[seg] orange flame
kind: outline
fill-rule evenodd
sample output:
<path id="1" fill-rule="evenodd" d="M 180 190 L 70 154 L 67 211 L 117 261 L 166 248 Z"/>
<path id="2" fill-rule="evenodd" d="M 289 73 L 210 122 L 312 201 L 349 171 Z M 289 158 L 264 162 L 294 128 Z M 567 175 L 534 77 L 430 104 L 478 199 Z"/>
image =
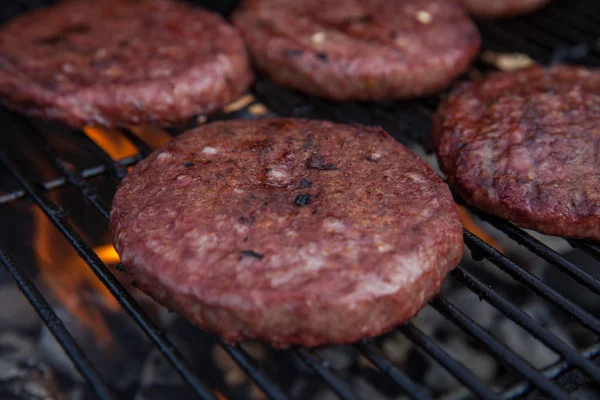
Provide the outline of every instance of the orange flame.
<path id="1" fill-rule="evenodd" d="M 86 135 L 105 151 L 106 151 L 113 160 L 118 160 L 136 155 L 138 150 L 119 130 L 102 128 L 98 127 L 87 126 L 82 129 Z"/>
<path id="2" fill-rule="evenodd" d="M 501 252 L 503 251 L 498 242 L 493 237 L 493 236 L 483 229 L 473 218 L 469 212 L 466 208 L 462 206 L 458 206 L 459 212 L 463 226 L 468 230 L 490 245 L 494 247 Z"/>
<path id="3" fill-rule="evenodd" d="M 119 264 L 120 260 L 119 256 L 111 243 L 106 245 L 99 246 L 95 248 L 94 247 L 94 251 L 102 261 L 106 264 Z"/>
<path id="4" fill-rule="evenodd" d="M 35 208 L 35 229 L 34 240 L 37 261 L 40 266 L 40 278 L 52 294 L 65 308 L 72 315 L 80 320 L 96 337 L 103 344 L 108 346 L 113 344 L 111 333 L 97 305 L 101 304 L 104 310 L 111 312 L 117 312 L 121 310 L 117 301 L 65 239 L 57 234 L 56 230 L 42 211 Z M 136 155 L 139 150 L 118 130 L 87 126 L 83 130 L 89 138 L 105 151 L 113 160 L 117 160 Z M 108 244 L 93 249 L 105 264 L 115 264 L 119 262 L 119 257 L 112 245 Z M 55 195 L 51 191 L 50 198 Z"/>
<path id="5" fill-rule="evenodd" d="M 119 304 L 65 239 L 58 235 L 56 230 L 41 209 L 35 208 L 35 229 L 34 240 L 37 261 L 40 268 L 40 278 L 53 295 L 65 308 L 69 313 L 77 318 L 105 345 L 112 345 L 112 337 L 109 329 L 99 309 L 90 303 L 102 304 L 105 309 L 112 312 L 117 312 L 120 308 Z"/>

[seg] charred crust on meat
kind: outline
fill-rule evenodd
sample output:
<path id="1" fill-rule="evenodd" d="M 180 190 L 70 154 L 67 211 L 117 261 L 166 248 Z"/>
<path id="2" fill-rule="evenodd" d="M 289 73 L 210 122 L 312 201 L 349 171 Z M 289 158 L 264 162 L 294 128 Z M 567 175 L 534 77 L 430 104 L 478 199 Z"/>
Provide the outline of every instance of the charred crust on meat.
<path id="1" fill-rule="evenodd" d="M 190 168 L 195 166 L 195 163 L 193 162 L 187 162 L 183 165 L 185 166 L 183 167 Z"/>
<path id="2" fill-rule="evenodd" d="M 328 54 L 323 52 L 316 53 L 315 57 L 321 61 L 321 62 L 326 63 L 329 61 L 328 56 Z"/>
<path id="3" fill-rule="evenodd" d="M 79 34 L 83 34 L 91 32 L 91 28 L 88 24 L 82 23 L 78 24 L 73 24 L 68 26 L 60 32 L 54 35 L 47 37 L 38 39 L 36 42 L 40 44 L 49 45 L 54 45 L 63 42 L 67 42 L 69 35 Z"/>
<path id="4" fill-rule="evenodd" d="M 305 206 L 310 204 L 312 199 L 310 194 L 301 194 L 295 197 L 294 203 L 295 205 L 300 207 Z"/>
<path id="5" fill-rule="evenodd" d="M 311 182 L 306 179 L 302 179 L 300 182 L 300 186 L 306 188 L 307 188 L 312 186 L 312 182 Z"/>
<path id="6" fill-rule="evenodd" d="M 241 250 L 240 253 L 242 256 L 246 256 L 255 258 L 259 260 L 262 260 L 264 257 L 264 255 L 260 253 L 256 252 L 252 250 Z"/>
<path id="7" fill-rule="evenodd" d="M 116 269 L 121 272 L 127 275 L 128 275 L 128 273 L 124 266 L 120 263 L 116 265 Z"/>
<path id="8" fill-rule="evenodd" d="M 326 162 L 322 154 L 318 153 L 312 153 L 308 158 L 306 163 L 307 167 L 311 169 L 324 170 L 336 170 L 337 168 L 336 164 Z"/>

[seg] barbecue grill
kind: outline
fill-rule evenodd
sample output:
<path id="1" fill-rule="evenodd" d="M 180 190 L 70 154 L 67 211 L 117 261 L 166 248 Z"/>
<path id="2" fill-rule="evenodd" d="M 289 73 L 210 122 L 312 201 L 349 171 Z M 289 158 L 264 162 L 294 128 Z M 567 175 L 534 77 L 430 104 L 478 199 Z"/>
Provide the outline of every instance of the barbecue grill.
<path id="1" fill-rule="evenodd" d="M 506 387 L 497 387 L 479 378 L 468 363 L 462 362 L 434 336 L 411 321 L 398 328 L 394 338 L 401 337 L 423 357 L 447 370 L 464 387 L 462 398 L 505 399 L 528 398 L 566 399 L 576 393 L 587 393 L 588 398 L 598 398 L 600 381 L 600 318 L 555 287 L 550 286 L 533 271 L 506 255 L 492 243 L 466 229 L 463 237 L 473 259 L 460 265 L 450 276 L 451 284 L 465 287 L 523 329 L 529 339 L 540 342 L 559 356 L 560 360 L 541 370 L 527 361 L 527 354 L 519 354 L 445 296 L 440 294 L 428 305 L 458 329 L 450 334 L 461 331 L 496 363 L 519 379 Z M 135 154 L 116 160 L 89 135 L 53 124 L 29 120 L 3 109 L 0 113 L 3 129 L 0 139 L 0 212 L 18 214 L 20 202 L 29 201 L 51 221 L 57 232 L 65 238 L 170 364 L 197 398 L 214 400 L 222 397 L 205 379 L 205 372 L 196 369 L 120 280 L 119 273 L 106 265 L 85 238 L 87 234 L 74 226 L 64 205 L 59 206 L 52 196 L 52 192 L 69 186 L 100 217 L 102 230 L 106 231 L 112 193 L 129 168 L 152 151 L 153 145 L 135 130 L 119 130 L 118 134 L 135 147 Z M 480 21 L 484 51 L 524 53 L 540 64 L 563 62 L 592 66 L 600 66 L 600 7 L 593 1 L 565 1 L 556 1 L 533 15 L 501 21 Z M 318 118 L 383 126 L 404 144 L 430 153 L 429 120 L 439 97 L 387 103 L 335 103 L 279 87 L 260 76 L 251 96 L 241 103 L 207 119 L 253 118 L 263 114 Z M 277 352 L 270 364 L 286 357 L 296 360 L 298 370 L 311 371 L 317 384 L 343 399 L 370 398 L 358 390 L 354 380 L 366 371 L 394 393 L 391 398 L 428 399 L 445 394 L 434 393 L 408 368 L 400 366 L 388 356 L 378 337 L 346 348 L 369 361 L 369 368 L 351 367 L 352 374 L 339 373 L 323 351 L 298 348 Z M 104 400 L 130 397 L 114 389 L 64 324 L 32 278 L 32 270 L 12 256 L 20 249 L 8 246 L 6 238 L 17 230 L 3 222 L 0 237 L 0 260 L 97 398 Z M 582 265 L 577 265 L 533 235 L 502 219 L 471 210 L 479 218 L 519 245 L 532 256 L 544 261 L 563 274 L 565 281 L 573 280 L 582 290 L 600 302 L 600 279 Z M 291 393 L 289 381 L 295 377 L 283 376 L 249 353 L 243 346 L 227 344 L 210 335 L 202 335 L 202 339 L 220 346 L 263 393 L 258 398 L 276 399 L 305 398 Z M 505 280 L 517 282 L 523 295 L 536 294 L 553 313 L 563 315 L 594 338 L 584 349 L 565 342 L 523 309 L 518 299 L 501 290 Z M 22 1 L 3 5 L 2 19 L 50 2 Z M 568 239 L 570 245 L 600 260 L 600 244 Z M 495 67 L 479 60 L 464 79 L 473 78 Z M 74 143 L 68 151 L 58 143 L 59 138 Z M 50 178 L 39 174 L 40 168 L 53 171 Z M 222 2 L 213 1 L 223 13 L 228 11 Z M 98 178 L 110 183 L 110 188 L 98 185 Z M 169 135 L 177 136 L 182 130 L 168 130 Z M 205 122 L 199 118 L 189 125 Z M 18 237 L 22 241 L 32 241 L 27 237 Z"/>

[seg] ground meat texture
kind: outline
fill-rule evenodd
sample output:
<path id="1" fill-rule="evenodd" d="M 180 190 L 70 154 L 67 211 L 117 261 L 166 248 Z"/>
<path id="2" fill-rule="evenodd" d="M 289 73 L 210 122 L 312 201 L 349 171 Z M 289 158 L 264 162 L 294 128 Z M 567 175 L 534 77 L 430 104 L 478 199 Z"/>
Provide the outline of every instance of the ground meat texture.
<path id="1" fill-rule="evenodd" d="M 239 120 L 212 123 L 185 133 L 138 164 L 119 187 L 113 202 L 111 225 L 115 246 L 127 271 L 134 277 L 137 286 L 171 309 L 179 311 L 200 326 L 220 334 L 225 340 L 262 339 L 279 348 L 292 344 L 311 346 L 352 342 L 385 332 L 412 317 L 438 290 L 443 279 L 458 262 L 462 253 L 462 232 L 458 213 L 447 186 L 421 159 L 394 140 L 381 129 L 293 119 L 266 119 L 257 121 Z M 311 167 L 310 159 L 320 158 L 319 166 L 334 164 L 336 168 Z"/>
<path id="2" fill-rule="evenodd" d="M 244 43 L 240 35 L 218 15 L 176 0 L 67 0 L 58 5 L 19 16 L 0 29 L 0 101 L 9 107 L 31 116 L 60 120 L 77 127 L 87 124 L 107 126 L 124 126 L 144 124 L 170 125 L 183 121 L 192 116 L 214 111 L 242 94 L 251 82 L 252 73 Z"/>
<path id="3" fill-rule="evenodd" d="M 303 0 L 246 0 L 233 17 L 233 21 L 242 31 L 257 66 L 279 84 L 290 86 L 301 91 L 337 100 L 380 100 L 418 96 L 433 93 L 445 87 L 467 68 L 479 49 L 480 41 L 479 33 L 461 5 L 455 0 Z"/>
<path id="4" fill-rule="evenodd" d="M 541 7 L 549 2 L 550 0 L 476 0 L 461 0 L 461 1 L 471 14 L 481 17 L 490 18 L 506 17 L 529 13 Z"/>
<path id="5" fill-rule="evenodd" d="M 520 226 L 548 234 L 593 239 L 600 239 L 600 105 L 600 72 L 577 67 L 558 66 L 547 69 L 536 67 L 518 72 L 498 73 L 480 81 L 465 84 L 444 101 L 434 116 L 433 131 L 440 163 L 449 180 L 463 195 L 467 201 L 488 212 L 513 221 Z"/>

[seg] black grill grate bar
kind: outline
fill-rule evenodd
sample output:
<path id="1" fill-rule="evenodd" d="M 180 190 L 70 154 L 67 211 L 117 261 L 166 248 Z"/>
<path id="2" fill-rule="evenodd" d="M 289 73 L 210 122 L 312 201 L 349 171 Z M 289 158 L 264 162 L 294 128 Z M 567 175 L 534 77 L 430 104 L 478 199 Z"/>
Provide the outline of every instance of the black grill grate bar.
<path id="1" fill-rule="evenodd" d="M 408 323 L 398 329 L 409 339 L 417 345 L 434 359 L 459 381 L 467 387 L 474 393 L 483 399 L 490 400 L 499 400 L 501 397 L 493 391 L 485 384 L 476 377 L 461 363 L 456 360 L 451 356 L 437 344 L 411 323 Z M 473 336 L 476 333 L 472 332 Z"/>
<path id="2" fill-rule="evenodd" d="M 191 368 L 179 352 L 168 339 L 156 326 L 134 299 L 75 230 L 68 222 L 62 210 L 55 204 L 48 200 L 25 179 L 4 153 L 0 152 L 0 159 L 28 194 L 42 210 L 70 243 L 80 256 L 90 267 L 95 274 L 130 315 L 150 339 L 154 342 L 180 375 L 193 389 L 201 399 L 216 400 L 215 395 L 196 377 Z"/>
<path id="3" fill-rule="evenodd" d="M 600 27 L 598 26 L 598 22 L 591 18 L 586 14 L 579 14 L 570 9 L 564 7 L 564 6 L 556 4 L 554 7 L 553 12 L 546 12 L 542 11 L 543 15 L 553 19 L 557 19 L 569 24 L 575 20 L 577 20 L 581 23 L 577 26 L 578 29 L 586 31 L 587 34 L 596 36 L 600 36 Z"/>
<path id="4" fill-rule="evenodd" d="M 552 350 L 563 356 L 564 359 L 573 365 L 579 366 L 583 370 L 593 379 L 600 384 L 600 367 L 584 357 L 564 342 L 541 326 L 532 318 L 520 309 L 483 283 L 462 267 L 458 267 L 453 273 L 460 281 L 481 298 L 485 300 L 512 320 L 526 330 Z"/>
<path id="5" fill-rule="evenodd" d="M 363 355 L 368 359 L 378 368 L 384 373 L 406 393 L 410 397 L 415 400 L 431 400 L 431 397 L 427 394 L 416 384 L 412 381 L 402 372 L 393 366 L 392 362 L 385 357 L 377 347 L 368 341 L 358 345 Z"/>
<path id="6" fill-rule="evenodd" d="M 66 180 L 66 182 L 78 189 L 88 202 L 108 221 L 110 214 L 109 208 L 96 192 L 81 175 L 74 171 L 68 169 L 67 162 L 58 155 L 54 150 L 51 144 L 45 140 L 37 130 L 34 129 L 30 130 L 33 141 L 43 150 L 47 157 L 55 167 L 62 175 Z"/>
<path id="7" fill-rule="evenodd" d="M 542 373 L 549 379 L 560 382 L 564 379 L 568 380 L 572 377 L 581 383 L 581 381 L 577 375 L 579 375 L 579 370 L 571 366 L 568 362 L 561 360 L 549 366 L 542 370 Z M 527 393 L 531 392 L 531 385 L 528 381 L 523 381 L 512 386 L 503 393 L 503 397 L 507 399 L 513 399 L 522 398 Z M 585 357 L 596 362 L 600 362 L 600 342 L 581 351 L 581 354 Z M 592 384 L 592 382 L 587 383 L 583 382 L 579 387 L 588 386 Z"/>
<path id="8" fill-rule="evenodd" d="M 319 375 L 322 380 L 326 382 L 339 397 L 344 400 L 359 400 L 359 398 L 353 391 L 347 382 L 342 379 L 330 366 L 328 362 L 323 360 L 313 352 L 309 350 L 301 348 L 296 348 L 295 353 L 300 359 L 304 363 Z"/>
<path id="9" fill-rule="evenodd" d="M 575 247 L 580 249 L 584 251 L 592 256 L 597 259 L 600 260 L 600 245 L 595 244 L 590 242 L 579 240 L 569 240 L 569 243 Z"/>
<path id="10" fill-rule="evenodd" d="M 570 317 L 575 319 L 581 323 L 581 324 L 595 333 L 600 335 L 600 320 L 586 311 L 543 283 L 536 277 L 514 263 L 500 252 L 464 228 L 464 240 L 466 245 L 477 255 L 482 255 L 516 280 L 520 282 L 567 313 Z"/>
<path id="11" fill-rule="evenodd" d="M 485 214 L 477 210 L 470 207 L 469 209 L 480 218 L 505 233 L 511 238 L 548 262 L 556 267 L 582 285 L 594 293 L 600 295 L 600 280 L 591 275 L 559 254 L 531 235 L 509 222 L 493 216 Z"/>
<path id="12" fill-rule="evenodd" d="M 539 46 L 524 39 L 518 35 L 512 33 L 501 29 L 495 25 L 487 24 L 480 24 L 479 28 L 482 32 L 487 40 L 496 42 L 507 48 L 518 48 L 520 52 L 524 52 L 537 61 L 540 62 L 550 61 L 548 51 Z"/>
<path id="13" fill-rule="evenodd" d="M 537 28 L 555 36 L 558 32 L 561 38 L 565 38 L 572 43 L 577 45 L 588 42 L 590 38 L 589 35 L 578 30 L 579 26 L 567 26 L 561 21 L 548 16 L 543 15 L 533 15 L 527 19 L 527 23 L 529 23 Z"/>
<path id="14" fill-rule="evenodd" d="M 277 400 L 286 400 L 290 398 L 286 395 L 272 382 L 250 361 L 250 357 L 242 348 L 237 345 L 230 345 L 219 341 L 221 345 L 224 349 L 238 365 L 242 368 L 270 399 Z"/>
<path id="15" fill-rule="evenodd" d="M 77 131 L 72 133 L 73 135 L 83 147 L 89 151 L 105 165 L 109 166 L 109 172 L 113 173 L 118 179 L 123 179 L 127 174 L 127 167 L 135 164 L 142 159 L 142 155 L 139 152 L 135 155 L 124 160 L 132 160 L 128 163 L 123 163 L 123 160 L 116 161 L 111 158 L 100 146 L 81 131 Z"/>
<path id="16" fill-rule="evenodd" d="M 247 372 L 250 376 L 261 389 L 273 399 L 285 399 L 287 398 L 276 385 L 272 382 L 257 368 L 252 363 L 246 354 L 241 348 L 227 345 L 221 342 L 223 347 L 243 370 Z M 102 201 L 93 201 L 98 197 L 93 189 L 87 186 L 87 182 L 74 176 L 73 179 L 67 178 L 70 184 L 80 191 L 87 201 L 95 207 L 106 222 L 108 222 L 110 217 L 110 211 L 107 205 Z M 64 174 L 69 175 L 69 171 L 63 168 L 60 157 L 53 152 L 49 144 L 45 144 L 44 147 L 48 157 L 57 168 Z"/>
<path id="17" fill-rule="evenodd" d="M 84 377 L 101 400 L 111 400 L 115 399 L 113 394 L 77 344 L 74 338 L 65 327 L 54 311 L 40 292 L 21 267 L 15 261 L 5 248 L 0 242 L 0 259 L 9 273 L 13 278 L 19 288 L 39 315 L 49 330 L 68 356 L 80 374 Z"/>
<path id="18" fill-rule="evenodd" d="M 91 178 L 106 173 L 110 169 L 103 165 L 99 165 L 74 172 L 83 178 Z M 15 200 L 25 197 L 27 194 L 25 190 L 21 189 L 18 189 L 12 192 L 0 195 L 0 204 L 8 203 Z M 60 187 L 68 183 L 64 177 L 61 177 L 56 179 L 51 180 L 41 183 L 40 186 L 45 190 L 49 190 Z M 119 161 L 119 165 L 126 166 L 134 165 L 138 160 L 134 157 L 129 157 Z"/>
<path id="19" fill-rule="evenodd" d="M 123 134 L 126 138 L 136 146 L 139 152 L 142 156 L 144 158 L 152 153 L 153 149 L 140 138 L 128 129 L 122 129 L 118 131 Z"/>
<path id="20" fill-rule="evenodd" d="M 514 370 L 519 372 L 523 377 L 543 392 L 553 399 L 563 400 L 570 399 L 569 393 L 548 379 L 525 360 L 516 355 L 513 351 L 490 335 L 489 333 L 469 318 L 453 305 L 440 296 L 437 296 L 430 304 L 441 314 L 447 318 L 476 340 L 488 348 L 499 361 Z"/>

